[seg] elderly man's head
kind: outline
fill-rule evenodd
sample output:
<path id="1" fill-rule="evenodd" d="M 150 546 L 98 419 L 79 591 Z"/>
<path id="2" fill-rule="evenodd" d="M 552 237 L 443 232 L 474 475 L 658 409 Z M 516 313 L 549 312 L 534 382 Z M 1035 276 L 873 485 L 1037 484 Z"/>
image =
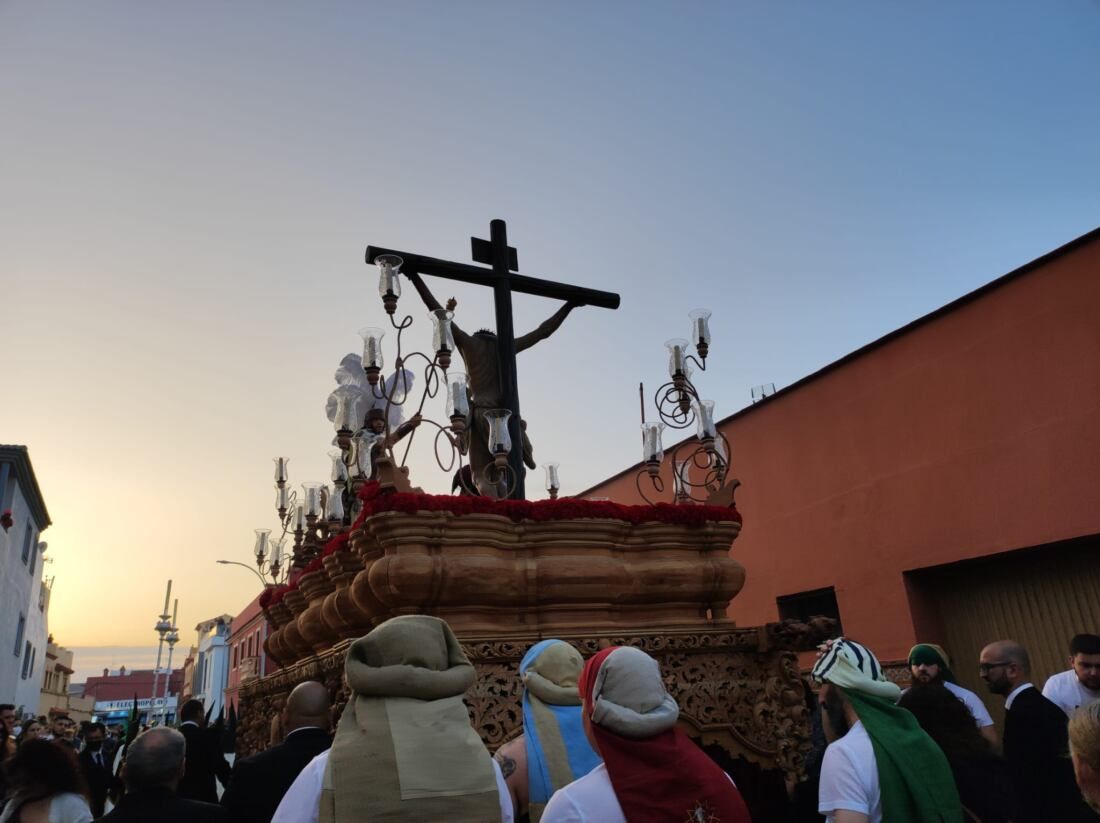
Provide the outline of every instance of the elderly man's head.
<path id="1" fill-rule="evenodd" d="M 166 727 L 157 727 L 143 733 L 137 737 L 127 753 L 125 767 L 125 780 L 129 792 L 156 787 L 175 789 L 183 775 L 186 740 L 180 732 Z"/>
<path id="2" fill-rule="evenodd" d="M 1077 782 L 1088 804 L 1096 811 L 1100 811 L 1100 702 L 1095 702 L 1076 710 L 1070 719 L 1068 729 L 1070 748 Z"/>

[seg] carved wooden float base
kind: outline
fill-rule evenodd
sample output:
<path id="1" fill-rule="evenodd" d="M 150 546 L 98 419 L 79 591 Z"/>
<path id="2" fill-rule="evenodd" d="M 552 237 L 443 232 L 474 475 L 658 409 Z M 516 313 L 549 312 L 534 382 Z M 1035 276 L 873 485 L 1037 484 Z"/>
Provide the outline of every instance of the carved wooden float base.
<path id="1" fill-rule="evenodd" d="M 726 623 L 706 628 L 693 626 L 598 630 L 555 635 L 573 644 L 586 658 L 607 645 L 629 645 L 643 649 L 659 661 L 666 683 L 680 704 L 682 728 L 704 746 L 717 746 L 732 759 L 743 759 L 767 769 L 778 769 L 795 778 L 802 774 L 804 757 L 810 747 L 810 727 L 794 648 L 809 648 L 817 638 L 806 635 L 795 639 L 778 624 L 742 629 Z M 491 751 L 522 731 L 518 664 L 529 647 L 544 637 L 534 633 L 482 634 L 458 631 L 460 642 L 479 673 L 477 681 L 465 697 L 473 723 Z M 290 690 L 304 680 L 319 680 L 328 686 L 338 715 L 346 699 L 342 679 L 348 639 L 321 654 L 310 656 L 287 668 L 240 686 L 238 754 L 242 756 L 267 748 L 272 717 L 279 713 Z"/>

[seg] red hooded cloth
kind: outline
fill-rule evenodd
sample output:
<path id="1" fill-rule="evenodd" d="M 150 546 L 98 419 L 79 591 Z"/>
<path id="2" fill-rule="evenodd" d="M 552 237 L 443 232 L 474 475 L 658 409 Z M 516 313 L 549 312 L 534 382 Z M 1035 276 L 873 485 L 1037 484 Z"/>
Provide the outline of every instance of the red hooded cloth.
<path id="1" fill-rule="evenodd" d="M 591 728 L 606 766 L 617 799 L 629 823 L 751 823 L 749 812 L 739 792 L 724 772 L 712 761 L 672 722 L 671 727 L 645 738 L 626 737 L 593 722 Z M 586 716 L 591 720 L 597 701 L 616 702 L 609 688 L 594 696 L 602 668 L 610 655 L 624 647 L 611 647 L 601 651 L 587 661 L 578 684 Z M 625 713 L 632 714 L 636 709 L 628 707 Z"/>

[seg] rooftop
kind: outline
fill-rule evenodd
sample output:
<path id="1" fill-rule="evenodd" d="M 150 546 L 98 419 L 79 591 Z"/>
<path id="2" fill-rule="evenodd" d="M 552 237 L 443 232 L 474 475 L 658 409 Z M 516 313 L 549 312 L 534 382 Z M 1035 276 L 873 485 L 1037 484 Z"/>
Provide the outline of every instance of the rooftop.
<path id="1" fill-rule="evenodd" d="M 44 530 L 52 523 L 32 466 L 27 446 L 20 445 L 8 445 L 0 444 L 0 463 L 8 463 L 13 465 L 16 478 L 33 516 L 39 532 Z"/>

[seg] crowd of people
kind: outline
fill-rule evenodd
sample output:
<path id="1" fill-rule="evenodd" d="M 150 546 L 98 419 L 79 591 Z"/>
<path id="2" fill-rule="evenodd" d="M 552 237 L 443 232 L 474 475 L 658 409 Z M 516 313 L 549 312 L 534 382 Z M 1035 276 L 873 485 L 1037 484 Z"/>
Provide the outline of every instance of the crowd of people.
<path id="1" fill-rule="evenodd" d="M 0 705 L 3 746 L 0 823 L 138 823 L 357 823 L 364 821 L 530 821 L 534 823 L 694 822 L 747 823 L 751 814 L 736 783 L 678 727 L 679 709 L 654 659 L 632 647 L 608 647 L 586 660 L 567 642 L 546 639 L 529 649 L 517 671 L 522 688 L 522 732 L 490 755 L 471 722 L 462 697 L 475 682 L 475 672 L 447 624 L 438 618 L 413 614 L 389 620 L 349 646 L 344 677 L 349 698 L 336 724 L 327 687 L 311 680 L 294 687 L 273 727 L 274 746 L 230 765 L 206 723 L 202 702 L 190 700 L 181 707 L 179 728 L 155 727 L 126 742 L 120 729 L 89 722 L 78 729 L 68 717 L 29 720 L 16 727 L 13 706 Z M 786 820 L 822 820 L 843 823 L 1100 821 L 1100 637 L 1089 634 L 1072 638 L 1069 669 L 1047 679 L 1041 693 L 1031 681 L 1030 656 L 1022 645 L 1006 640 L 988 644 L 975 664 L 991 695 L 1004 701 L 1003 741 L 982 697 L 957 685 L 947 652 L 932 643 L 915 645 L 908 659 L 912 685 L 904 691 L 889 679 L 872 650 L 846 637 L 825 643 L 806 684 L 822 739 L 809 762 L 807 783 L 791 787 L 793 798 L 813 798 L 803 818 L 795 801 Z"/>

